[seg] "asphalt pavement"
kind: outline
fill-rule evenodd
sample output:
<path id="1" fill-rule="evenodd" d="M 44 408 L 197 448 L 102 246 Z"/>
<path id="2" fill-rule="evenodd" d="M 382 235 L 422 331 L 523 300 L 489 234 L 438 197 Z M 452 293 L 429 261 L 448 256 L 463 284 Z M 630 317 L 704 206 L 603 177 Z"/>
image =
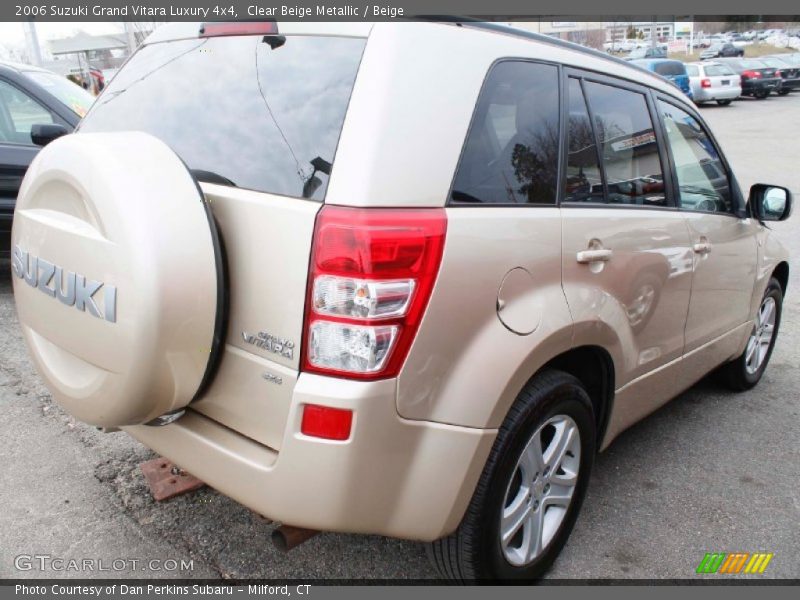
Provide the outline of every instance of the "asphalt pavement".
<path id="1" fill-rule="evenodd" d="M 89 576 L 267 578 L 435 578 L 421 544 L 371 536 L 321 534 L 285 555 L 274 549 L 269 539 L 273 524 L 208 488 L 159 504 L 152 500 L 137 465 L 155 455 L 123 433 L 104 434 L 73 419 L 53 403 L 27 357 L 15 313 L 8 261 L 0 263 L 0 548 L 0 578 Z M 733 394 L 706 379 L 622 435 L 597 459 L 587 498 L 570 541 L 549 576 L 559 578 L 691 578 L 705 552 L 771 552 L 775 555 L 763 577 L 799 578 L 800 572 L 800 409 L 798 388 L 800 360 L 800 269 L 794 259 L 780 333 L 770 366 L 758 388 L 746 393 Z M 727 107 L 708 106 L 700 109 L 723 146 L 744 190 L 757 181 L 785 185 L 800 199 L 800 93 L 760 101 L 740 100 Z M 773 227 L 795 256 L 800 255 L 800 212 L 791 221 Z M 94 571 L 69 570 L 70 563 L 51 563 L 56 559 L 93 559 Z"/>

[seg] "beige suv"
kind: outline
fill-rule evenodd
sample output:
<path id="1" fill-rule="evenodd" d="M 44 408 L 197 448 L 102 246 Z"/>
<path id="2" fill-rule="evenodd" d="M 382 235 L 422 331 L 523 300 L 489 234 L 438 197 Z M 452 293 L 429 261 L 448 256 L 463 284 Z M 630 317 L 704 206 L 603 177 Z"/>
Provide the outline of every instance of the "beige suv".
<path id="1" fill-rule="evenodd" d="M 57 401 L 74 416 L 100 427 L 123 430 L 233 499 L 280 523 L 305 529 L 379 534 L 428 542 L 440 572 L 456 579 L 539 577 L 566 543 L 584 497 L 595 454 L 627 428 L 718 366 L 735 389 L 748 390 L 762 377 L 775 341 L 788 277 L 787 255 L 764 222 L 788 217 L 792 196 L 783 188 L 756 184 L 745 200 L 714 137 L 689 101 L 670 83 L 617 59 L 558 40 L 482 23 L 251 23 L 169 24 L 153 34 L 111 82 L 75 133 L 48 144 L 33 162 L 20 192 L 12 238 L 14 285 L 19 317 L 33 360 Z"/>

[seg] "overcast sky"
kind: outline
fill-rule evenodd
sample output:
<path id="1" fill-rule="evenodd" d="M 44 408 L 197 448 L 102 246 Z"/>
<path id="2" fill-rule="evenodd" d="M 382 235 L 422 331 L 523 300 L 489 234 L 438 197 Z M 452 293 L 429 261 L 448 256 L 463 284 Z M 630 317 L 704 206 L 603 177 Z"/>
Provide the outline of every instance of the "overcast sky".
<path id="1" fill-rule="evenodd" d="M 38 22 L 37 31 L 41 46 L 48 40 L 68 37 L 81 30 L 91 34 L 119 33 L 123 31 L 123 26 L 121 22 Z M 24 49 L 25 43 L 23 24 L 18 22 L 0 22 L 0 58 L 2 58 L 8 49 Z"/>

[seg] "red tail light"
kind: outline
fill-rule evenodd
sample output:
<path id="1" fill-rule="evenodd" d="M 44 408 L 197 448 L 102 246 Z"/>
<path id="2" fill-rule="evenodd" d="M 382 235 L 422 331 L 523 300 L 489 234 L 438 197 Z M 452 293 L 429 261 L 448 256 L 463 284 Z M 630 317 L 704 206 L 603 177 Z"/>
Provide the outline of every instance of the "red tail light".
<path id="1" fill-rule="evenodd" d="M 701 87 L 704 88 L 710 88 L 711 86 L 711 80 L 707 78 L 705 78 L 701 80 Z"/>
<path id="2" fill-rule="evenodd" d="M 761 73 L 757 71 L 749 70 L 746 70 L 741 73 L 742 79 L 758 79 L 762 77 Z"/>
<path id="3" fill-rule="evenodd" d="M 780 70 L 776 70 L 774 76 L 777 77 L 783 77 L 782 72 Z"/>
<path id="4" fill-rule="evenodd" d="M 354 379 L 381 379 L 396 376 L 403 365 L 429 300 L 440 266 L 446 231 L 446 214 L 444 209 L 372 209 L 348 208 L 328 205 L 321 209 L 316 220 L 309 273 L 304 330 L 303 370 Z"/>
<path id="5" fill-rule="evenodd" d="M 200 29 L 199 37 L 203 38 L 229 36 L 263 35 L 277 34 L 278 30 L 277 23 L 273 21 L 255 21 L 251 22 L 214 22 L 204 23 Z"/>

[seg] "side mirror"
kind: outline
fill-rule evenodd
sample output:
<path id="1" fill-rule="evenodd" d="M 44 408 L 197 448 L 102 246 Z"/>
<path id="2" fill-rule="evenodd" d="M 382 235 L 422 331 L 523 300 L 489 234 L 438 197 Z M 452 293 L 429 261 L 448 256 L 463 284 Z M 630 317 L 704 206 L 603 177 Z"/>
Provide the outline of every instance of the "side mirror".
<path id="1" fill-rule="evenodd" d="M 68 129 L 62 125 L 58 124 L 34 124 L 31 128 L 31 139 L 33 143 L 39 146 L 44 146 L 58 138 L 69 133 Z"/>
<path id="2" fill-rule="evenodd" d="M 781 221 L 786 219 L 790 216 L 792 207 L 792 196 L 790 191 L 786 188 L 764 184 L 756 184 L 751 187 L 750 191 L 749 202 L 756 218 L 760 221 Z"/>

